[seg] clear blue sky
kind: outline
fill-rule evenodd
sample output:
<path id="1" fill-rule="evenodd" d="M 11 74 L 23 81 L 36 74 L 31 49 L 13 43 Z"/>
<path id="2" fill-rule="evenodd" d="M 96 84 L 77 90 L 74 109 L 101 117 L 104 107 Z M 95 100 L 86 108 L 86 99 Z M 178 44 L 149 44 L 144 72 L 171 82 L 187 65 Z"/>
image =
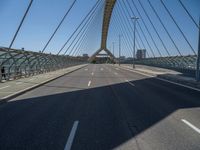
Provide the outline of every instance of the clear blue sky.
<path id="1" fill-rule="evenodd" d="M 176 20 L 191 44 L 197 52 L 198 38 L 198 29 L 189 18 L 180 4 L 177 0 L 163 0 Z M 185 41 L 177 28 L 169 16 L 159 0 L 150 0 L 153 5 L 159 14 L 159 15 L 167 28 L 169 32 L 175 41 L 183 55 L 193 54 L 188 45 Z M 116 51 L 118 51 L 116 48 L 118 48 L 118 35 L 122 33 L 122 47 L 123 55 L 127 56 L 127 51 L 123 50 L 128 48 L 126 48 L 124 40 L 128 41 L 125 34 L 125 30 L 121 31 L 115 29 L 125 22 L 123 18 L 118 14 L 116 10 L 119 9 L 119 0 L 114 10 L 112 22 L 111 22 L 109 35 L 108 42 L 108 47 L 112 48 L 112 42 L 115 42 L 115 46 Z M 169 38 L 161 25 L 155 15 L 148 3 L 147 0 L 140 0 L 148 14 L 152 20 L 158 31 L 162 39 L 167 46 L 168 50 L 170 51 L 171 55 L 178 55 L 178 54 Z M 200 0 L 182 0 L 182 1 L 189 11 L 194 18 L 197 23 L 200 16 Z M 139 4 L 138 0 L 134 0 L 134 1 L 142 16 L 142 18 L 147 25 L 158 47 L 161 51 L 163 55 L 167 55 L 157 36 L 146 16 L 144 12 Z M 149 42 L 157 57 L 158 55 L 156 49 L 149 36 L 140 18 L 138 21 L 146 35 Z M 139 15 L 134 7 L 131 2 L 133 0 L 126 0 L 129 1 L 133 10 L 135 14 L 139 17 Z M 133 41 L 133 34 L 128 31 L 128 25 L 126 30 L 132 35 L 130 38 L 131 40 L 129 43 Z M 146 48 L 149 51 L 147 43 L 145 43 L 145 39 L 142 37 Z M 116 18 L 118 18 L 118 22 L 121 23 L 116 23 Z M 141 33 L 137 25 L 137 30 Z M 131 13 L 132 17 L 134 15 Z M 118 52 L 115 53 L 118 54 Z M 125 10 L 128 11 L 130 10 Z"/>
<path id="2" fill-rule="evenodd" d="M 52 33 L 55 29 L 61 19 L 73 1 L 74 0 L 34 0 L 33 4 L 27 17 L 13 46 L 13 48 L 20 48 L 24 47 L 24 48 L 29 50 L 38 51 L 42 49 Z M 8 47 L 19 23 L 28 5 L 29 0 L 0 0 L 0 18 L 1 22 L 0 29 L 0 46 Z M 75 29 L 81 21 L 81 20 L 91 8 L 97 0 L 77 0 L 76 3 L 63 24 L 50 44 L 47 49 L 47 52 L 57 52 L 61 47 L 70 35 Z"/>
<path id="3" fill-rule="evenodd" d="M 33 4 L 20 32 L 12 48 L 21 48 L 23 47 L 28 50 L 37 51 L 41 50 L 57 25 L 66 11 L 69 7 L 73 0 L 34 0 Z M 1 22 L 0 29 L 0 46 L 8 47 L 19 23 L 28 5 L 29 0 L 0 0 L 0 18 Z M 76 4 L 48 47 L 46 52 L 56 53 L 63 44 L 78 25 L 82 19 L 91 8 L 97 0 L 77 0 Z M 165 0 L 165 2 L 168 7 L 173 14 L 194 48 L 197 49 L 197 36 L 198 38 L 197 30 L 182 8 L 180 6 L 177 0 Z M 160 0 L 151 0 L 153 4 L 158 11 L 164 22 L 167 26 L 170 32 L 184 54 L 191 54 L 189 48 L 182 37 L 177 29 L 174 25 L 159 1 Z M 146 4 L 146 0 L 141 0 L 156 26 L 162 37 L 168 46 L 170 50 L 171 54 L 176 55 L 177 54 L 174 48 L 160 24 L 147 3 Z M 197 22 L 200 15 L 200 0 L 182 0 Z M 116 31 L 112 21 L 109 31 L 108 44 L 108 48 L 111 48 L 113 40 L 116 44 L 116 48 L 118 45 L 118 34 L 123 34 L 119 31 Z M 140 10 L 143 17 L 148 25 L 151 32 L 154 35 L 156 42 L 165 55 L 165 53 L 151 26 L 141 8 L 138 3 L 138 0 L 134 0 Z M 98 41 L 97 44 L 93 46 L 93 48 L 89 50 L 83 52 L 87 52 L 90 54 L 96 50 L 100 46 Z M 126 52 L 126 46 L 122 42 L 122 48 L 126 57 L 128 52 Z M 117 16 L 115 15 L 116 11 L 114 11 L 113 16 Z M 95 42 L 91 40 L 91 44 Z M 126 39 L 124 35 L 123 36 L 124 40 Z M 130 38 L 132 38 L 130 33 Z"/>

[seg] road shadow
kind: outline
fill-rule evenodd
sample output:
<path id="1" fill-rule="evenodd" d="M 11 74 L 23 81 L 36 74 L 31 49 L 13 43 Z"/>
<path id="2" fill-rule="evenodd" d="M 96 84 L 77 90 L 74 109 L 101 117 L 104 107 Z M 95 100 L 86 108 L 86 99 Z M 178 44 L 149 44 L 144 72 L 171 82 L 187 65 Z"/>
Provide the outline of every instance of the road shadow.
<path id="1" fill-rule="evenodd" d="M 71 130 L 74 121 L 78 120 L 79 124 L 75 139 L 73 144 L 72 149 L 91 150 L 107 150 L 116 148 L 130 140 L 167 117 L 174 112 L 180 109 L 189 108 L 200 107 L 199 92 L 165 82 L 152 78 L 140 79 L 142 80 L 130 81 L 132 84 L 131 86 L 128 82 L 113 84 L 105 86 L 67 92 L 38 97 L 21 99 L 15 101 L 11 101 L 0 105 L 0 127 L 1 131 L 0 138 L 0 149 L 22 149 L 63 150 Z"/>

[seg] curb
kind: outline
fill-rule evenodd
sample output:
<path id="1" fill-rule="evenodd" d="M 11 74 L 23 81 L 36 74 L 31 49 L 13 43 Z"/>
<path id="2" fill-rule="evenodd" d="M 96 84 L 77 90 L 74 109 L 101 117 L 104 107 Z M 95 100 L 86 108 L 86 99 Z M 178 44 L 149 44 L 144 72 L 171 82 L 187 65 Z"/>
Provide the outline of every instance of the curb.
<path id="1" fill-rule="evenodd" d="M 87 66 L 88 65 L 85 65 L 79 68 L 77 68 L 68 72 L 53 78 L 47 80 L 43 82 L 32 86 L 17 92 L 6 97 L 0 99 L 0 104 L 4 103 L 12 99 L 25 93 L 32 90 L 37 88 L 45 84 L 57 79 L 73 72 L 83 68 Z"/>

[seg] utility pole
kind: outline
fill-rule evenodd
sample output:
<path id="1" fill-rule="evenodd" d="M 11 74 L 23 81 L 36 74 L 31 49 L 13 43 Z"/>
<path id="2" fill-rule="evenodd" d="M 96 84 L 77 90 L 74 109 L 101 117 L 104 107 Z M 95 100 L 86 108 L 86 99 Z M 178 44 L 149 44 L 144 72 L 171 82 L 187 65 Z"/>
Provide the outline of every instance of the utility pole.
<path id="1" fill-rule="evenodd" d="M 198 44 L 198 48 L 197 59 L 196 72 L 196 81 L 198 81 L 199 83 L 200 79 L 200 17 L 199 20 L 199 31 Z"/>
<path id="2" fill-rule="evenodd" d="M 119 65 L 120 67 L 120 63 L 121 51 L 121 35 L 119 35 Z"/>
<path id="3" fill-rule="evenodd" d="M 134 66 L 132 66 L 134 70 L 135 66 L 135 47 L 136 33 L 136 26 L 137 20 L 140 18 L 136 17 L 132 17 L 131 19 L 135 20 L 134 21 L 134 38 L 133 51 L 133 64 L 132 65 Z"/>

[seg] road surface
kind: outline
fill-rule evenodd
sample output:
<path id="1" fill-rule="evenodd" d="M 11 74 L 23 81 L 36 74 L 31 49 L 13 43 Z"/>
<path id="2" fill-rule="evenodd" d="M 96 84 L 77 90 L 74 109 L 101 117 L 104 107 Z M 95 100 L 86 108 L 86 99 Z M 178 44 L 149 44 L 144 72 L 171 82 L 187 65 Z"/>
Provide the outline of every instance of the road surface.
<path id="1" fill-rule="evenodd" d="M 102 150 L 116 149 L 125 150 L 200 150 L 200 92 L 177 85 L 139 74 L 110 65 L 93 65 L 91 64 L 83 68 L 26 93 L 6 103 L 0 105 L 0 149 L 12 150 L 16 149 L 25 150 L 71 150 Z"/>

